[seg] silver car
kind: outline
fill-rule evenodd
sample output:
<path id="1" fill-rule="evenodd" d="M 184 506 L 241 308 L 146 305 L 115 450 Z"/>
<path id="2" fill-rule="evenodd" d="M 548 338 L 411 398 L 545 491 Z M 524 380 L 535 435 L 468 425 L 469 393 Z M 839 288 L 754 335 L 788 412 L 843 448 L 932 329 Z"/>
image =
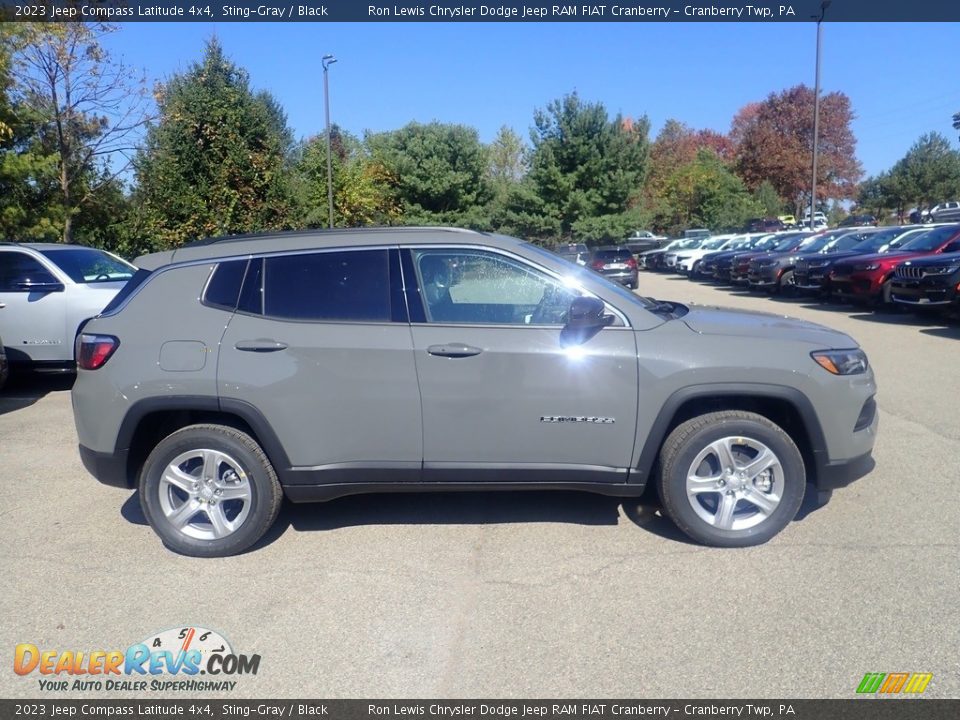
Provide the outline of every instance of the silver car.
<path id="1" fill-rule="evenodd" d="M 418 490 L 565 489 L 636 498 L 653 482 L 669 517 L 694 540 L 733 548 L 765 542 L 787 526 L 799 509 L 808 481 L 824 492 L 869 472 L 877 425 L 874 378 L 866 357 L 851 337 L 812 323 L 741 311 L 695 307 L 645 298 L 600 275 L 516 238 L 442 228 L 406 228 L 276 234 L 211 241 L 137 259 L 138 272 L 122 298 L 85 326 L 78 342 L 79 374 L 72 393 L 81 460 L 101 482 L 139 490 L 144 515 L 165 544 L 183 554 L 212 557 L 241 552 L 257 542 L 274 520 L 283 496 L 295 502 L 325 500 L 356 493 Z"/>
<path id="2" fill-rule="evenodd" d="M 21 366 L 43 371 L 71 371 L 75 369 L 74 347 L 75 339 L 83 322 L 99 313 L 125 285 L 137 269 L 116 256 L 101 250 L 82 246 L 48 243 L 0 243 L 0 335 L 5 343 L 8 362 L 14 367 Z"/>

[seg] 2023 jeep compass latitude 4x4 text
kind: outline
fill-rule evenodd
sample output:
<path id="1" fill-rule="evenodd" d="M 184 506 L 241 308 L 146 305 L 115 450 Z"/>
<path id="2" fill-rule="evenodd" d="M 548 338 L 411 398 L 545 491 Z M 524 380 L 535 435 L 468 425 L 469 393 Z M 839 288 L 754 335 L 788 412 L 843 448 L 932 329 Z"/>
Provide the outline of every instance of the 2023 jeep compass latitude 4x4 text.
<path id="1" fill-rule="evenodd" d="M 138 488 L 145 515 L 164 543 L 178 552 L 206 557 L 237 553 L 253 545 L 274 521 L 283 495 L 293 501 L 325 500 L 353 493 L 402 490 L 571 489 L 635 498 L 654 482 L 668 516 L 694 540 L 730 548 L 764 543 L 784 528 L 798 512 L 808 481 L 824 491 L 868 473 L 877 425 L 874 376 L 865 356 L 852 338 L 817 325 L 775 316 L 649 300 L 557 255 L 513 238 L 440 227 L 292 233 L 205 241 L 136 260 L 139 270 L 115 302 L 85 326 L 77 341 L 78 377 L 72 395 L 83 463 L 103 483 Z"/>

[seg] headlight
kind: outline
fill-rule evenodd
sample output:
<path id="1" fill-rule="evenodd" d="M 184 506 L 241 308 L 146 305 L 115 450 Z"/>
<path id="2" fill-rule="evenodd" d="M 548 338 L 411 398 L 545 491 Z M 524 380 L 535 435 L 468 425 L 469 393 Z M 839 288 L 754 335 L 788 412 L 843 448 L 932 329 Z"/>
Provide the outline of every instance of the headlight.
<path id="1" fill-rule="evenodd" d="M 817 364 L 833 374 L 838 375 L 852 375 L 864 373 L 868 367 L 868 362 L 865 353 L 859 349 L 846 349 L 844 350 L 825 350 L 812 352 L 811 356 Z"/>
<path id="2" fill-rule="evenodd" d="M 853 266 L 854 271 L 869 271 L 876 270 L 881 266 L 877 263 L 868 263 L 864 264 L 858 264 Z"/>

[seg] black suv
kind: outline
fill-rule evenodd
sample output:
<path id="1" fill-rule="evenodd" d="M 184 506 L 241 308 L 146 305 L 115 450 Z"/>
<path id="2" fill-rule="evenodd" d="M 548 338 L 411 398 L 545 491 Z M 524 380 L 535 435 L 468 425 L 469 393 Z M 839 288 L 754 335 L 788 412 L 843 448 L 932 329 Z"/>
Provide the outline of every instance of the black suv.
<path id="1" fill-rule="evenodd" d="M 891 297 L 894 302 L 919 308 L 931 307 L 960 309 L 960 252 L 933 256 L 928 258 L 920 258 L 907 261 L 897 267 L 892 280 Z"/>
<path id="2" fill-rule="evenodd" d="M 638 268 L 636 259 L 630 250 L 625 246 L 599 247 L 593 254 L 589 263 L 590 268 L 610 279 L 619 282 L 629 288 L 634 289 L 638 288 Z"/>

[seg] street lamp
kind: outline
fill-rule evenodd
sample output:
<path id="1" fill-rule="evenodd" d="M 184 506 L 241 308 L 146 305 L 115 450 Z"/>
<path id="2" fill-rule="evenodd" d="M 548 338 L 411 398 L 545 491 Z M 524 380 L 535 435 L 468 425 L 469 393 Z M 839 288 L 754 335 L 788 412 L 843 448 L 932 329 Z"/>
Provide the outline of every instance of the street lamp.
<path id="1" fill-rule="evenodd" d="M 822 30 L 821 26 L 826 10 L 831 5 L 831 0 L 824 0 L 820 6 L 820 15 L 811 16 L 817 21 L 816 54 L 815 85 L 814 118 L 813 143 L 812 172 L 812 184 L 810 212 L 810 230 L 814 229 L 815 221 L 817 170 L 819 126 L 820 78 L 820 63 Z"/>
<path id="2" fill-rule="evenodd" d="M 331 129 L 329 107 L 329 93 L 328 70 L 330 65 L 337 62 L 336 58 L 331 54 L 327 54 L 322 57 L 322 61 L 324 85 L 324 96 L 326 127 L 327 167 L 328 203 L 328 224 L 329 228 L 333 229 L 333 199 L 332 176 L 331 133 Z"/>

